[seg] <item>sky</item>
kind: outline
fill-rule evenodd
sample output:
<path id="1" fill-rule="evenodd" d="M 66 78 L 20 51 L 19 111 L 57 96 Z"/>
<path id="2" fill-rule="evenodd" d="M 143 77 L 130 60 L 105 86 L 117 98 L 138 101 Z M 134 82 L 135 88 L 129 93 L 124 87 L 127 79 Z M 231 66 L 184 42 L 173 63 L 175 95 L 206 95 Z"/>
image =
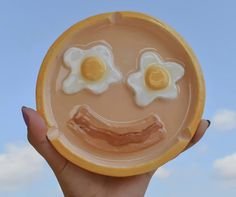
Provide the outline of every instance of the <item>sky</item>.
<path id="1" fill-rule="evenodd" d="M 181 34 L 193 49 L 198 58 L 205 76 L 207 93 L 205 110 L 203 117 L 212 121 L 211 126 L 201 141 L 194 147 L 160 168 L 152 179 L 145 197 L 182 197 L 186 196 L 197 197 L 201 196 L 236 197 L 236 108 L 236 63 L 234 59 L 236 55 L 236 25 L 235 21 L 236 15 L 235 9 L 236 1 L 232 0 L 180 0 L 176 1 L 170 0 L 66 0 L 42 0 L 38 1 L 22 0 L 1 0 L 0 5 L 0 66 L 1 70 L 0 85 L 0 196 L 9 197 L 40 197 L 63 196 L 52 172 L 45 162 L 27 142 L 26 129 L 22 119 L 20 109 L 22 105 L 29 106 L 35 108 L 35 87 L 38 72 L 43 59 L 49 47 L 62 32 L 75 23 L 90 16 L 100 13 L 126 10 L 142 12 L 148 14 L 165 22 Z"/>

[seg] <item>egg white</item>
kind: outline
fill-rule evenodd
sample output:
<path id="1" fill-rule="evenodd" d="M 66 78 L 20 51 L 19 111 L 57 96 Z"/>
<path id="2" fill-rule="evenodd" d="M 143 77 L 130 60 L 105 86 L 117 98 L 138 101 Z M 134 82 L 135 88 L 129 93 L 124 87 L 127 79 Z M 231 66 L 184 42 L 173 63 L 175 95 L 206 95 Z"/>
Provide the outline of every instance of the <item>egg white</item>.
<path id="1" fill-rule="evenodd" d="M 62 88 L 65 94 L 70 94 L 77 93 L 84 89 L 88 89 L 96 94 L 100 94 L 108 89 L 109 85 L 112 83 L 118 82 L 122 79 L 122 75 L 114 63 L 112 51 L 110 48 L 104 45 L 97 45 L 89 49 L 85 50 L 80 48 L 74 47 L 68 49 L 64 54 L 64 62 L 66 66 L 70 69 L 70 73 L 63 82 Z M 101 79 L 97 81 L 93 81 L 85 80 L 81 73 L 81 65 L 84 59 L 89 57 L 96 57 L 101 59 L 105 64 L 106 68 L 106 72 Z"/>
<path id="2" fill-rule="evenodd" d="M 139 64 L 139 69 L 137 72 L 133 73 L 129 76 L 127 81 L 129 86 L 134 90 L 135 94 L 135 98 L 136 104 L 142 107 L 144 107 L 148 105 L 158 98 L 162 98 L 173 99 L 177 97 L 178 95 L 178 88 L 176 82 L 183 77 L 185 71 L 182 65 L 179 64 L 175 62 L 164 61 L 161 57 L 157 52 L 149 51 L 145 51 L 147 52 L 142 53 Z M 145 74 L 150 65 L 157 65 L 167 71 L 169 78 L 169 85 L 165 88 L 158 90 L 152 90 L 148 88 L 145 82 Z"/>

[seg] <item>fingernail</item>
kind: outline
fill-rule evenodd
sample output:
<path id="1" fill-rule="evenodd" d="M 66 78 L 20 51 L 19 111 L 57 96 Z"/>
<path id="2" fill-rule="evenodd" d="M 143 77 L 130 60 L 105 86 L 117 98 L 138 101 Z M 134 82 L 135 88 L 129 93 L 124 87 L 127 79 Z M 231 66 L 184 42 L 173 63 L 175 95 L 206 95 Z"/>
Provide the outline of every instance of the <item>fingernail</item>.
<path id="1" fill-rule="evenodd" d="M 211 123 L 211 121 L 209 120 L 207 120 L 208 124 L 208 129 L 210 127 Z"/>
<path id="2" fill-rule="evenodd" d="M 28 108 L 24 106 L 23 105 L 22 110 L 21 108 L 23 118 L 26 125 L 28 128 L 29 121 L 29 117 L 27 113 L 24 111 Z"/>

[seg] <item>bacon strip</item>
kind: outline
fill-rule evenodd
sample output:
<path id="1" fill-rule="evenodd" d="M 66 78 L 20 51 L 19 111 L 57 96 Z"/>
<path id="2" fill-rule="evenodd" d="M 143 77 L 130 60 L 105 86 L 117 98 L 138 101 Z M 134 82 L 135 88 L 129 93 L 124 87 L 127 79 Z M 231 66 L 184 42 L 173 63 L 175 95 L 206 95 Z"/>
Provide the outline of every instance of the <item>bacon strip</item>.
<path id="1" fill-rule="evenodd" d="M 159 140 L 164 138 L 164 130 L 163 125 L 160 121 L 158 117 L 154 115 L 151 115 L 141 120 L 138 120 L 126 123 L 119 123 L 107 120 L 95 113 L 87 106 L 80 106 L 78 110 L 73 117 L 68 123 L 69 128 L 75 131 L 81 131 L 81 130 L 90 136 L 96 138 L 100 139 L 105 140 L 111 145 L 116 146 L 121 146 L 126 145 L 132 143 L 141 143 L 145 141 L 155 132 L 159 132 Z"/>

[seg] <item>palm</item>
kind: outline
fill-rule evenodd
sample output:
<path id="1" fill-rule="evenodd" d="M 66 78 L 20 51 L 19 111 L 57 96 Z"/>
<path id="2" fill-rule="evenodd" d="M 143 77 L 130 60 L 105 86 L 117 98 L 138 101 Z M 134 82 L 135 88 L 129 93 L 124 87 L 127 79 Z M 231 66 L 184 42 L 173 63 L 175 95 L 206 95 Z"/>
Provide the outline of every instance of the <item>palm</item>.
<path id="1" fill-rule="evenodd" d="M 144 174 L 136 176 L 120 178 L 114 177 L 105 176 L 93 173 L 76 166 L 68 161 L 63 157 L 54 149 L 46 138 L 47 128 L 44 121 L 37 112 L 29 108 L 22 108 L 23 116 L 28 128 L 28 138 L 30 142 L 34 147 L 47 161 L 53 170 L 66 197 L 78 197 L 95 196 L 99 197 L 101 196 L 124 197 L 128 196 L 130 197 L 134 196 L 136 197 L 143 196 L 146 190 L 154 171 Z M 202 137 L 209 125 L 209 122 L 205 120 L 202 120 L 195 135 L 186 149 L 190 147 L 198 141 Z"/>
<path id="2" fill-rule="evenodd" d="M 134 197 L 144 196 L 147 187 L 151 177 L 152 173 L 147 173 L 142 175 L 123 178 L 105 176 L 92 173 L 82 169 L 76 166 L 69 162 L 68 162 L 64 168 L 57 176 L 59 182 L 66 196 L 80 196 L 84 194 L 87 194 L 82 196 L 112 196 L 116 197 L 121 196 L 123 197 L 128 196 L 136 196 Z"/>

